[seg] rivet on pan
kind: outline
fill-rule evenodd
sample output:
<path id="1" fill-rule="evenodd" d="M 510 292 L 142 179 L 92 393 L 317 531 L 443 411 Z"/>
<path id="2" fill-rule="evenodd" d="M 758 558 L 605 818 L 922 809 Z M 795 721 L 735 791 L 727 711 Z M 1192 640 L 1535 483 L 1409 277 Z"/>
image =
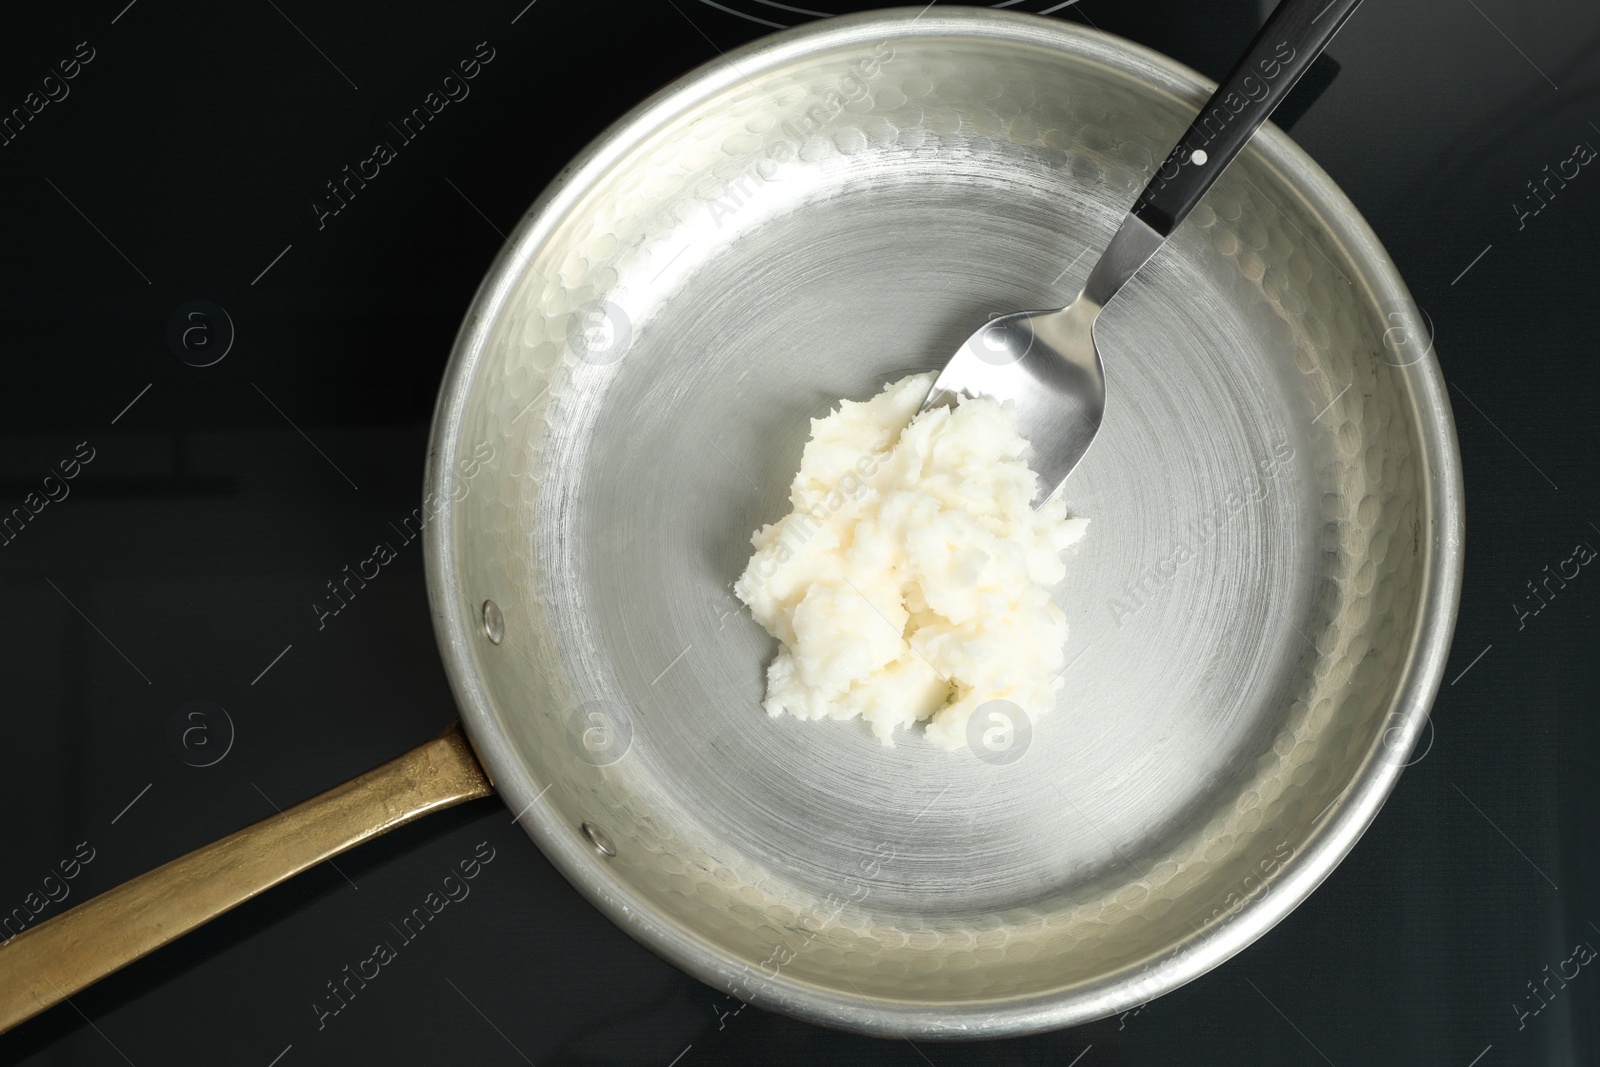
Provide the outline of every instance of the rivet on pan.
<path id="1" fill-rule="evenodd" d="M 582 832 L 596 851 L 607 857 L 612 857 L 616 855 L 615 847 L 606 833 L 597 826 L 589 822 L 581 823 Z"/>
<path id="2" fill-rule="evenodd" d="M 500 609 L 492 600 L 485 600 L 482 609 L 483 626 L 487 637 L 492 643 L 497 645 L 502 642 L 504 635 L 504 619 Z"/>

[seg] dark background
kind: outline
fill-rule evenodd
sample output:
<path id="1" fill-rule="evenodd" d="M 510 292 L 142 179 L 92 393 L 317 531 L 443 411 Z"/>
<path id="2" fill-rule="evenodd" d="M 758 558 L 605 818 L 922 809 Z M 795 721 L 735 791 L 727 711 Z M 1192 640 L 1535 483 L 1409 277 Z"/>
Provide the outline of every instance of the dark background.
<path id="1" fill-rule="evenodd" d="M 9 510 L 85 441 L 93 462 L 0 553 L 0 745 L 0 914 L 16 906 L 84 841 L 95 853 L 73 882 L 67 906 L 398 755 L 446 726 L 454 712 L 435 650 L 415 544 L 321 631 L 308 604 L 418 502 L 427 420 L 458 319 L 506 231 L 567 159 L 648 92 L 770 27 L 812 17 L 760 0 L 564 0 L 327 6 L 292 0 L 107 2 L 8 7 L 0 40 L 0 111 L 9 111 L 84 40 L 95 57 L 0 155 L 0 505 Z M 858 1039 L 745 1008 L 657 960 L 579 899 L 493 799 L 429 818 L 298 878 L 0 1038 L 0 1061 L 35 1065 L 272 1063 L 803 1064 L 1568 1064 L 1600 1062 L 1600 975 L 1584 968 L 1537 1013 L 1528 986 L 1600 934 L 1596 853 L 1596 575 L 1586 569 L 1534 616 L 1526 584 L 1600 537 L 1593 424 L 1600 173 L 1586 168 L 1535 217 L 1525 184 L 1600 136 L 1600 9 L 1581 0 L 1368 0 L 1330 49 L 1341 70 L 1292 130 L 1370 220 L 1433 322 L 1457 417 L 1469 505 L 1466 588 L 1450 666 L 1421 752 L 1358 849 L 1303 906 L 1235 960 L 1128 1017 L 1014 1041 L 958 1045 Z M 1155 47 L 1216 78 L 1262 19 L 1255 1 L 1089 0 L 1056 12 Z M 311 1002 L 482 841 L 496 852 L 472 890 L 321 1032 Z M 320 231 L 310 202 L 482 40 L 496 52 L 470 89 Z M 165 337 L 174 310 L 197 299 L 225 307 L 238 333 L 225 359 L 204 369 L 182 363 Z M 224 707 L 236 733 L 224 759 L 188 766 L 167 731 L 190 700 Z M 839 13 L 869 4 L 804 0 L 791 6 Z M 1001 5 L 1041 12 L 1054 0 Z"/>

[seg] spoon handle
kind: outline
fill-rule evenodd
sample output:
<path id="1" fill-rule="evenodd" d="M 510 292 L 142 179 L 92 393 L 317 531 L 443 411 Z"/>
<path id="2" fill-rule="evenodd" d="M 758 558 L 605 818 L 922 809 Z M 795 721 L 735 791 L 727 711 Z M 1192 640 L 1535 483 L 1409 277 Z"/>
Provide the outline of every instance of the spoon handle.
<path id="1" fill-rule="evenodd" d="M 1130 213 L 1164 238 L 1170 235 L 1291 90 L 1362 0 L 1281 0 L 1238 63 L 1220 85 L 1148 185 Z"/>

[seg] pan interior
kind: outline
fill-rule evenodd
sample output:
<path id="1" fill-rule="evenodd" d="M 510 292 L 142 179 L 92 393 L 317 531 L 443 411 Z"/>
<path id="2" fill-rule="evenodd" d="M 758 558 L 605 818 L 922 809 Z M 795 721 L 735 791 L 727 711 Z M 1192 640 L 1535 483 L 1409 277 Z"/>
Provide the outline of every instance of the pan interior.
<path id="1" fill-rule="evenodd" d="M 604 864 L 595 897 L 622 900 L 703 953 L 698 972 L 780 1005 L 798 989 L 942 1006 L 1030 1002 L 1151 966 L 1227 924 L 1293 872 L 1326 810 L 1376 755 L 1413 642 L 1426 550 L 1419 538 L 1425 480 L 1406 364 L 1384 340 L 1388 314 L 1294 184 L 1259 151 L 1248 151 L 1100 320 L 1109 402 L 1101 434 L 1062 491 L 1091 529 L 1057 596 L 1072 629 L 1059 707 L 1033 723 L 1022 752 L 936 751 L 914 732 L 883 748 L 861 724 L 769 719 L 758 706 L 774 644 L 731 594 L 756 527 L 781 517 L 811 419 L 908 373 L 936 369 L 991 314 L 1065 305 L 1200 97 L 1164 67 L 1063 27 L 949 15 L 883 39 L 841 30 L 745 57 L 740 76 L 707 80 L 646 112 L 533 220 L 461 396 L 456 458 L 494 456 L 458 481 L 451 580 L 464 604 L 494 598 L 507 620 L 503 644 L 471 643 L 476 685 L 521 768 L 511 793 L 538 793 L 534 832 L 568 872 Z M 617 855 L 596 858 L 578 834 L 583 822 L 604 830 Z"/>

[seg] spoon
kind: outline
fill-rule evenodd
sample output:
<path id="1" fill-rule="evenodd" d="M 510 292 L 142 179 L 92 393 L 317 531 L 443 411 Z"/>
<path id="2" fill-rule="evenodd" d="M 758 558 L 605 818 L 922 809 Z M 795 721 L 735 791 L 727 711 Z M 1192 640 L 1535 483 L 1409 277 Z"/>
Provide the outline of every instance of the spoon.
<path id="1" fill-rule="evenodd" d="M 1103 368 L 1092 330 L 1099 313 L 1164 243 L 1328 44 L 1362 0 L 1282 0 L 1127 214 L 1074 301 L 1060 310 L 1020 312 L 994 318 L 968 338 L 935 380 L 921 410 L 953 404 L 959 395 L 986 396 L 1015 404 L 1019 433 L 1033 445 L 1030 465 L 1042 480 L 1035 507 L 1051 496 L 1086 453 L 1101 424 L 1106 398 Z"/>

